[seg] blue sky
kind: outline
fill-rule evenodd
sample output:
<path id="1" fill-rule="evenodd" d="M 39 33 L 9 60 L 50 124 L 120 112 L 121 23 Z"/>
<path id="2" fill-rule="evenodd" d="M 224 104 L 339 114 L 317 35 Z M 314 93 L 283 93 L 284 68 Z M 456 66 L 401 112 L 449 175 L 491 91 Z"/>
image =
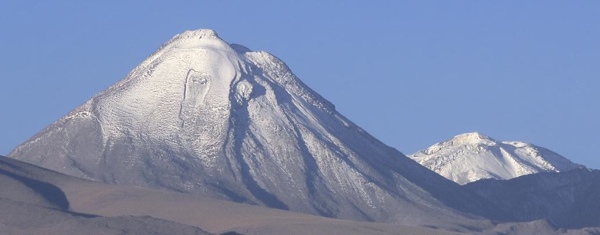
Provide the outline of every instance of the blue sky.
<path id="1" fill-rule="evenodd" d="M 407 154 L 464 132 L 479 131 L 499 140 L 520 140 L 546 147 L 589 167 L 600 168 L 600 153 L 595 147 L 600 141 L 600 36 L 600 1 L 383 1 L 188 1 L 2 1 L 0 9 L 0 107 L 3 112 L 0 118 L 0 154 L 4 154 L 94 95 L 122 78 L 141 61 L 174 35 L 187 29 L 212 28 L 226 41 L 244 45 L 254 50 L 265 50 L 281 58 L 308 85 L 335 104 L 340 112 L 387 144 Z"/>

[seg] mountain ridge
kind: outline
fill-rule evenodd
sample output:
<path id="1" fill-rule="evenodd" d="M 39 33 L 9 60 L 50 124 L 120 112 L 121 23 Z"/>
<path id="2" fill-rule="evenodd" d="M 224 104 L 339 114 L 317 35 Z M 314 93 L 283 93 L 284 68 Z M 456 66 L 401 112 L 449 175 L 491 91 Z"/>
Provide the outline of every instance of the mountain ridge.
<path id="1" fill-rule="evenodd" d="M 542 172 L 535 174 L 525 175 L 508 180 L 486 179 L 466 184 L 465 188 L 475 192 L 500 207 L 509 208 L 508 212 L 518 221 L 526 221 L 546 219 L 558 227 L 566 228 L 600 227 L 600 204 L 597 199 L 600 195 L 600 171 L 586 168 L 578 168 L 560 172 Z"/>

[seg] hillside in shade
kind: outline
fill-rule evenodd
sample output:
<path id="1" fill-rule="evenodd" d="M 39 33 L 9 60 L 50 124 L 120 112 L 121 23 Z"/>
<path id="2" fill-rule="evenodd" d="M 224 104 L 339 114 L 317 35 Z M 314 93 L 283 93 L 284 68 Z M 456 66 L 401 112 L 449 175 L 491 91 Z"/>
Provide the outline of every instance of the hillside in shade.
<path id="1" fill-rule="evenodd" d="M 500 207 L 511 208 L 507 210 L 516 221 L 528 221 L 546 219 L 556 226 L 566 228 L 600 227 L 600 182 L 600 171 L 582 168 L 558 173 L 554 172 L 547 172 L 523 176 L 508 181 L 491 179 L 478 181 L 465 185 L 467 189 L 475 192 Z"/>
<path id="2" fill-rule="evenodd" d="M 136 187 L 120 186 L 94 182 L 65 175 L 12 159 L 0 157 L 0 187 L 12 189 L 0 191 L 0 210 L 4 212 L 0 216 L 0 228 L 3 234 L 178 234 L 293 234 L 400 234 L 427 235 L 476 234 L 573 234 L 596 234 L 600 232 L 599 228 L 567 229 L 558 228 L 547 220 L 539 220 L 528 222 L 493 223 L 483 220 L 462 223 L 456 220 L 454 224 L 442 222 L 423 226 L 408 226 L 395 223 L 380 223 L 340 220 L 214 199 L 187 193 L 179 193 Z M 576 182 L 594 177 L 570 177 L 570 182 Z M 594 214 L 585 214 L 590 216 L 586 221 L 596 221 Z M 593 206 L 588 212 L 595 213 Z"/>
<path id="3" fill-rule="evenodd" d="M 94 182 L 65 175 L 12 159 L 0 156 L 0 185 L 4 190 L 0 191 L 0 234 L 108 234 L 221 234 L 231 232 L 235 234 L 393 234 L 399 233 L 421 235 L 438 234 L 442 235 L 459 234 L 438 229 L 390 224 L 340 220 L 214 199 L 187 193 L 179 193 L 136 187 L 128 187 Z M 456 226 L 451 230 L 461 229 Z"/>

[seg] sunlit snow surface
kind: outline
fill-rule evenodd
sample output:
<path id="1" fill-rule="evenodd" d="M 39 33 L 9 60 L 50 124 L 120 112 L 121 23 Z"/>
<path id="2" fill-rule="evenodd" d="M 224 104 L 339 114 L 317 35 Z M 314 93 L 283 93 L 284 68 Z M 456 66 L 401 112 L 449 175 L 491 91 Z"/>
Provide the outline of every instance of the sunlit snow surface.
<path id="1" fill-rule="evenodd" d="M 195 30 L 177 35 L 137 67 L 125 78 L 85 103 L 14 150 L 9 156 L 74 176 L 112 183 L 144 186 L 193 193 L 231 200 L 340 218 L 383 221 L 399 221 L 409 224 L 457 220 L 458 210 L 471 212 L 488 211 L 456 185 L 427 170 L 394 149 L 384 145 L 338 113 L 331 104 L 302 83 L 283 62 L 266 52 L 254 52 L 242 46 L 225 43 L 213 30 Z"/>
<path id="2" fill-rule="evenodd" d="M 518 141 L 498 141 L 479 133 L 465 133 L 443 142 L 435 144 L 426 149 L 409 156 L 417 162 L 447 178 L 460 184 L 464 184 L 482 179 L 492 178 L 497 179 L 509 179 L 524 175 L 542 172 L 556 172 L 569 170 L 581 167 L 556 153 L 544 148 Z"/>

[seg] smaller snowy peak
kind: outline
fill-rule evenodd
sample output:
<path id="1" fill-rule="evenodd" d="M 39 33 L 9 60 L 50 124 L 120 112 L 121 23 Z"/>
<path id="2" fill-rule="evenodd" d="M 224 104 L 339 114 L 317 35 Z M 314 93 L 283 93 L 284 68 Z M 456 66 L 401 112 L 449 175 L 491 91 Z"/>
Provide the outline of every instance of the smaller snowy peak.
<path id="1" fill-rule="evenodd" d="M 524 175 L 542 172 L 556 172 L 569 170 L 581 167 L 558 154 L 547 149 L 523 142 L 517 141 L 498 141 L 486 135 L 476 132 L 458 135 L 446 141 L 440 142 L 409 156 L 413 160 L 447 178 L 460 184 L 464 184 L 482 179 L 491 178 L 504 180 Z"/>
<path id="2" fill-rule="evenodd" d="M 455 147 L 456 146 L 479 146 L 477 145 L 492 146 L 497 145 L 497 141 L 493 139 L 488 136 L 478 132 L 471 132 L 457 135 L 450 139 L 443 142 L 437 143 L 431 146 L 426 149 L 419 152 L 422 155 L 431 155 L 436 153 L 440 151 Z"/>
<path id="3" fill-rule="evenodd" d="M 458 135 L 457 135 L 448 142 L 454 145 L 475 144 L 481 144 L 494 145 L 497 141 L 493 139 L 488 136 L 478 132 L 469 132 L 471 133 L 466 133 Z"/>
<path id="4" fill-rule="evenodd" d="M 453 137 L 453 140 L 459 140 L 467 142 L 467 141 L 471 142 L 484 141 L 494 141 L 493 139 L 488 136 L 478 132 L 469 132 L 471 133 L 467 133 L 456 135 L 457 136 Z"/>

